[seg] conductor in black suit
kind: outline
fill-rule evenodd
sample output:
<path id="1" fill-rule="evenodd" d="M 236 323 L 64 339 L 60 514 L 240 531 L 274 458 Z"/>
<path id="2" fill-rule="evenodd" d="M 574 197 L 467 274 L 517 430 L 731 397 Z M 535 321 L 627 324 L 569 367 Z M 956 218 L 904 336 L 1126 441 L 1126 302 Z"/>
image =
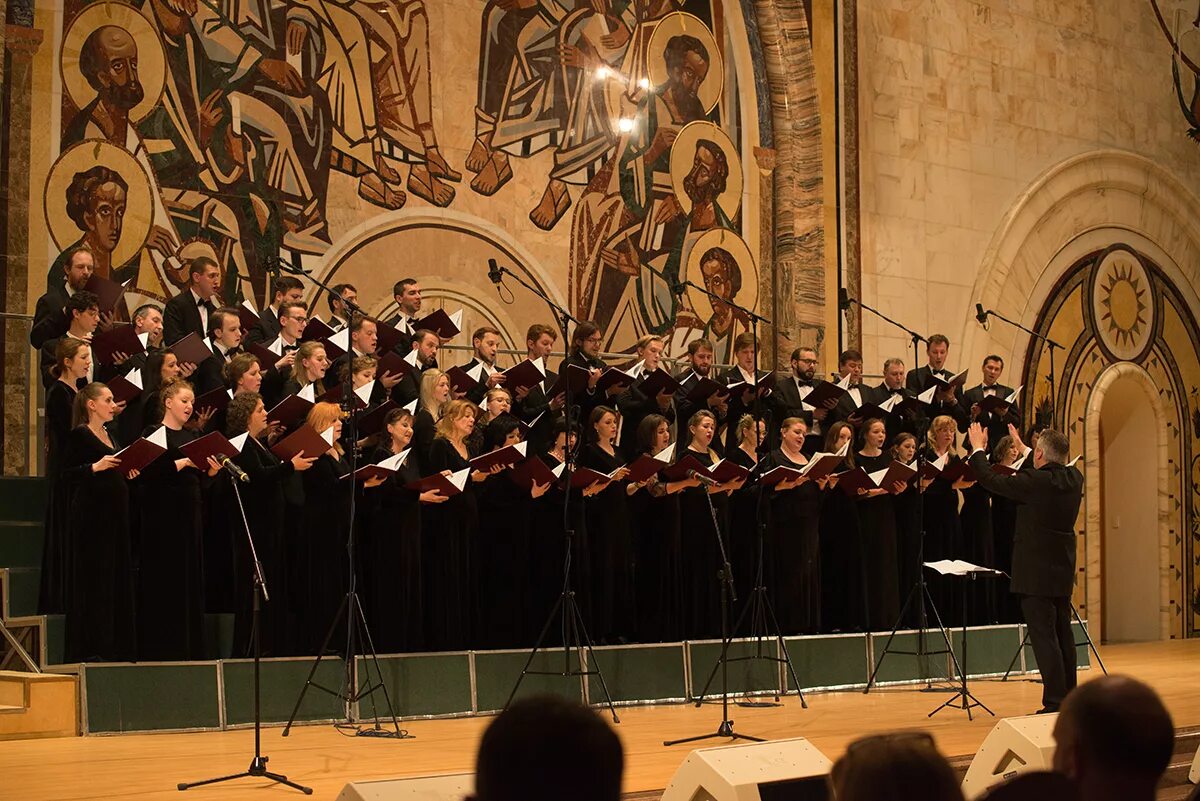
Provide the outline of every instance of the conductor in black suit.
<path id="1" fill-rule="evenodd" d="M 220 268 L 214 259 L 204 256 L 193 258 L 189 265 L 189 288 L 167 302 L 163 314 L 163 330 L 164 342 L 170 347 L 191 333 L 206 337 L 208 330 L 209 317 L 220 305 L 217 295 L 221 282 Z"/>
<path id="2" fill-rule="evenodd" d="M 970 464 L 981 486 L 1018 504 L 1012 563 L 1011 591 L 1021 597 L 1021 606 L 1043 682 L 1043 707 L 1039 712 L 1056 712 L 1069 691 L 1076 686 L 1076 660 L 1071 601 L 1076 569 L 1075 525 L 1082 498 L 1083 477 L 1077 469 L 1065 466 L 1069 445 L 1066 436 L 1049 428 L 1041 433 L 1032 454 L 1034 470 L 1023 470 L 1007 477 L 993 472 L 986 457 L 987 432 L 978 422 L 969 426 L 968 437 L 972 450 Z M 1026 453 L 1015 426 L 1009 426 L 1009 433 Z"/>

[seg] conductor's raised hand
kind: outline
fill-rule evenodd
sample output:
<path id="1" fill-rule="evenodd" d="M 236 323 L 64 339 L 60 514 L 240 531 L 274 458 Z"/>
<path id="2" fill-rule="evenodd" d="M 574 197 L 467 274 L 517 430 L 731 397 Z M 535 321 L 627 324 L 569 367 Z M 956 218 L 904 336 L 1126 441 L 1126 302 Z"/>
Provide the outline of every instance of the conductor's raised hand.
<path id="1" fill-rule="evenodd" d="M 972 451 L 979 450 L 986 450 L 988 442 L 988 437 L 986 429 L 978 422 L 973 422 L 968 429 L 968 438 Z"/>

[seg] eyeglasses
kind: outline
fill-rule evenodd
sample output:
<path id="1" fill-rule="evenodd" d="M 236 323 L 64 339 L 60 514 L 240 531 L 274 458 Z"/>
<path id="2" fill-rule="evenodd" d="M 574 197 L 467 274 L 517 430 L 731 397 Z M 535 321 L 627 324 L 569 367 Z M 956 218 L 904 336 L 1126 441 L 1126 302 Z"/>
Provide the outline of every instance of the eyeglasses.
<path id="1" fill-rule="evenodd" d="M 309 319 L 305 316 L 301 316 L 289 315 L 289 319 L 291 319 L 297 322 L 305 323 Z"/>
<path id="2" fill-rule="evenodd" d="M 602 340 L 602 336 L 598 334 L 587 338 L 585 341 L 589 343 L 600 343 Z"/>

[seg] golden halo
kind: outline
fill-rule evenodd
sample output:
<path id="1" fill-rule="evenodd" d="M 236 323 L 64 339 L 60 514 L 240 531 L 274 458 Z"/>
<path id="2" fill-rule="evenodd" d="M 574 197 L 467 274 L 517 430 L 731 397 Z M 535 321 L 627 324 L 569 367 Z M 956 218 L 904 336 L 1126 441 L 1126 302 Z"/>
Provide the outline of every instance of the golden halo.
<path id="1" fill-rule="evenodd" d="M 75 16 L 63 37 L 60 64 L 63 85 L 75 107 L 82 110 L 96 98 L 97 93 L 87 81 L 80 69 L 80 53 L 87 38 L 98 28 L 109 25 L 122 28 L 132 36 L 137 45 L 138 73 L 144 92 L 143 100 L 129 112 L 129 122 L 134 123 L 143 119 L 158 102 L 163 92 L 166 68 L 165 56 L 161 42 L 148 20 L 136 9 L 122 2 L 98 2 L 86 7 Z"/>
<path id="2" fill-rule="evenodd" d="M 48 227 L 53 240 L 60 249 L 64 249 L 79 240 L 83 233 L 67 213 L 67 192 L 75 175 L 98 165 L 106 166 L 119 174 L 128 185 L 125 214 L 120 238 L 111 257 L 113 267 L 124 265 L 138 253 L 145 244 L 153 221 L 154 207 L 151 180 L 141 165 L 125 150 L 103 140 L 93 139 L 78 143 L 61 154 L 47 176 L 44 197 L 44 211 Z"/>
<path id="3" fill-rule="evenodd" d="M 701 265 L 701 258 L 710 248 L 719 247 L 727 251 L 738 265 L 741 275 L 740 290 L 730 299 L 738 305 L 753 310 L 757 308 L 758 294 L 758 275 L 753 257 L 747 244 L 736 232 L 726 229 L 719 228 L 706 231 L 685 244 L 686 277 L 692 283 L 701 287 L 705 286 Z M 707 323 L 713 313 L 711 300 L 708 296 L 692 287 L 688 287 L 689 303 L 702 323 Z"/>
<path id="4" fill-rule="evenodd" d="M 692 203 L 684 190 L 684 179 L 692 169 L 696 148 L 696 141 L 706 139 L 716 142 L 724 152 L 729 169 L 725 191 L 716 200 L 724 212 L 731 220 L 736 216 L 740 207 L 743 184 L 743 173 L 739 155 L 732 140 L 719 126 L 704 120 L 698 120 L 685 125 L 680 131 L 672 146 L 670 157 L 670 173 L 673 190 L 676 198 L 685 213 L 691 213 Z"/>
<path id="5" fill-rule="evenodd" d="M 722 56 L 712 32 L 697 16 L 684 12 L 674 12 L 663 17 L 651 35 L 647 51 L 647 71 L 652 89 L 666 82 L 668 78 L 664 57 L 666 45 L 672 37 L 683 34 L 693 36 L 702 42 L 709 55 L 709 70 L 699 89 L 698 98 L 707 113 L 711 113 L 720 100 L 723 88 L 724 72 Z"/>

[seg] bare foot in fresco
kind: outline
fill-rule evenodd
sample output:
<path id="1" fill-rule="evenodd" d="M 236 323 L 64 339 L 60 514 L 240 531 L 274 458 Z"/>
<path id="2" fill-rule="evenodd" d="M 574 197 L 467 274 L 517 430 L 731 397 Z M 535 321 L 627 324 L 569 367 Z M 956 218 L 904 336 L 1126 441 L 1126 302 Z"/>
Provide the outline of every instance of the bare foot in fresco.
<path id="1" fill-rule="evenodd" d="M 485 135 L 477 136 L 467 157 L 465 164 L 466 169 L 473 173 L 478 173 L 482 171 L 490 159 L 492 154 L 490 145 L 491 137 L 490 133 Z"/>
<path id="2" fill-rule="evenodd" d="M 367 200 L 373 204 L 389 210 L 397 210 L 403 207 L 408 198 L 402 189 L 387 184 L 378 174 L 370 173 L 360 178 L 358 189 L 359 196 Z"/>
<path id="3" fill-rule="evenodd" d="M 547 231 L 552 229 L 571 206 L 571 198 L 566 185 L 563 181 L 556 179 L 550 179 L 538 204 L 529 214 L 530 220 L 540 229 Z"/>
<path id="4" fill-rule="evenodd" d="M 382 154 L 376 153 L 374 156 L 374 162 L 376 170 L 380 178 L 387 184 L 399 185 L 402 181 L 402 177 L 386 160 Z"/>
<path id="5" fill-rule="evenodd" d="M 445 158 L 440 152 L 440 148 L 435 145 L 425 150 L 425 156 L 428 167 L 431 174 L 436 177 L 454 182 L 460 181 L 462 177 L 461 173 L 452 169 Z"/>
<path id="6" fill-rule="evenodd" d="M 407 185 L 408 191 L 436 206 L 445 207 L 455 198 L 455 189 L 433 175 L 425 164 L 417 164 L 411 168 Z"/>
<path id="7" fill-rule="evenodd" d="M 485 166 L 471 183 L 471 189 L 484 196 L 491 196 L 513 177 L 513 173 L 509 161 L 508 155 L 501 151 L 494 151 Z"/>

